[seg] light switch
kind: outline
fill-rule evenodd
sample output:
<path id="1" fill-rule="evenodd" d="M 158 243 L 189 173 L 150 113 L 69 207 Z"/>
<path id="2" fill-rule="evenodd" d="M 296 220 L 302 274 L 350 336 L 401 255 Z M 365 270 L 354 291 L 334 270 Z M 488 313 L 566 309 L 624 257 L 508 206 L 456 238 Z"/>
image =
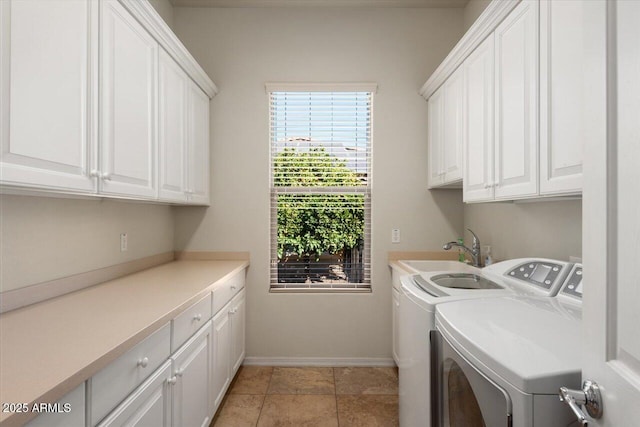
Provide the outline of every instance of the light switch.
<path id="1" fill-rule="evenodd" d="M 394 243 L 400 243 L 400 229 L 399 229 L 395 228 L 397 229 L 392 229 L 391 238 L 391 242 Z"/>
<path id="2" fill-rule="evenodd" d="M 127 251 L 128 249 L 128 238 L 127 233 L 121 233 L 120 236 L 120 251 L 123 252 Z"/>

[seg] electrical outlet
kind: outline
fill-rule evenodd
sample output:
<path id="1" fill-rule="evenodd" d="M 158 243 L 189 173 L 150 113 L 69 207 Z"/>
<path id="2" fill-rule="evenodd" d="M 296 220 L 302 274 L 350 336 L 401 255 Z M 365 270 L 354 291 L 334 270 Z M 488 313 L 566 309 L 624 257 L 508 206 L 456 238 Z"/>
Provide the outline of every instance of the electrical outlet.
<path id="1" fill-rule="evenodd" d="M 120 251 L 123 252 L 127 251 L 128 249 L 128 237 L 127 233 L 121 233 L 120 236 Z"/>
<path id="2" fill-rule="evenodd" d="M 392 229 L 391 235 L 391 239 L 392 243 L 400 243 L 400 229 L 399 229 L 395 228 L 397 229 Z"/>

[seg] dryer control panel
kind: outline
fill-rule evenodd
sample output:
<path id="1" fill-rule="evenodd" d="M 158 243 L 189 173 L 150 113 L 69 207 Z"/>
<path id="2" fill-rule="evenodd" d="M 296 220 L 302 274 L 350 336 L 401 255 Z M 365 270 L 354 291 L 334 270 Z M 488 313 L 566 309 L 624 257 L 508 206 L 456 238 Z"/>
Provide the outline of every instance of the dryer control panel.
<path id="1" fill-rule="evenodd" d="M 523 263 L 514 268 L 506 273 L 507 276 L 525 281 L 542 288 L 549 290 L 556 281 L 560 278 L 564 265 L 543 261 L 532 260 L 532 261 Z"/>
<path id="2" fill-rule="evenodd" d="M 582 264 L 575 264 L 572 269 L 560 292 L 561 294 L 565 295 L 569 295 L 575 298 L 582 299 L 583 291 L 582 268 Z"/>

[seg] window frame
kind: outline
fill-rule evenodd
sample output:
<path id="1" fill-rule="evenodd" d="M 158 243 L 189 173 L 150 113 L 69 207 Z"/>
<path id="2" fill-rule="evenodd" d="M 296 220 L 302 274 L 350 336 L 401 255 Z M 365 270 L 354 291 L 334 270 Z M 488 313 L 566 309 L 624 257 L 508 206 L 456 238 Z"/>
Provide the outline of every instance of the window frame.
<path id="1" fill-rule="evenodd" d="M 371 283 L 371 211 L 373 135 L 373 112 L 374 96 L 377 91 L 377 83 L 363 82 L 365 83 L 266 83 L 265 87 L 268 98 L 269 124 L 269 156 L 270 226 L 269 251 L 270 267 L 269 292 L 280 293 L 368 293 L 372 292 Z M 273 127 L 274 123 L 271 115 L 274 92 L 293 92 L 310 93 L 314 92 L 329 93 L 343 92 L 358 93 L 366 92 L 369 98 L 368 117 L 368 139 L 366 143 L 366 156 L 367 162 L 366 185 L 354 186 L 316 187 L 279 187 L 274 184 L 274 155 L 276 151 L 273 134 Z M 279 282 L 278 277 L 278 194 L 362 194 L 364 198 L 364 222 L 362 263 L 364 280 L 359 283 L 335 283 L 318 285 L 310 284 L 291 284 Z"/>

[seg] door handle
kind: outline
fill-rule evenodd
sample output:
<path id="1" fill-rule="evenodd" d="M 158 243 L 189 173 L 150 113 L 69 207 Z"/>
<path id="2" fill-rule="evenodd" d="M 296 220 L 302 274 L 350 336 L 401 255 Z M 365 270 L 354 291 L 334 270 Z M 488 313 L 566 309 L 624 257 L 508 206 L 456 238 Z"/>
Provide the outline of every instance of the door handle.
<path id="1" fill-rule="evenodd" d="M 601 418 L 603 410 L 602 405 L 602 400 L 599 385 L 591 380 L 584 380 L 581 390 L 575 390 L 562 387 L 559 390 L 559 397 L 560 401 L 566 403 L 571 409 L 576 416 L 581 425 L 587 427 L 589 422 L 580 406 L 584 406 L 589 416 L 595 419 Z"/>

